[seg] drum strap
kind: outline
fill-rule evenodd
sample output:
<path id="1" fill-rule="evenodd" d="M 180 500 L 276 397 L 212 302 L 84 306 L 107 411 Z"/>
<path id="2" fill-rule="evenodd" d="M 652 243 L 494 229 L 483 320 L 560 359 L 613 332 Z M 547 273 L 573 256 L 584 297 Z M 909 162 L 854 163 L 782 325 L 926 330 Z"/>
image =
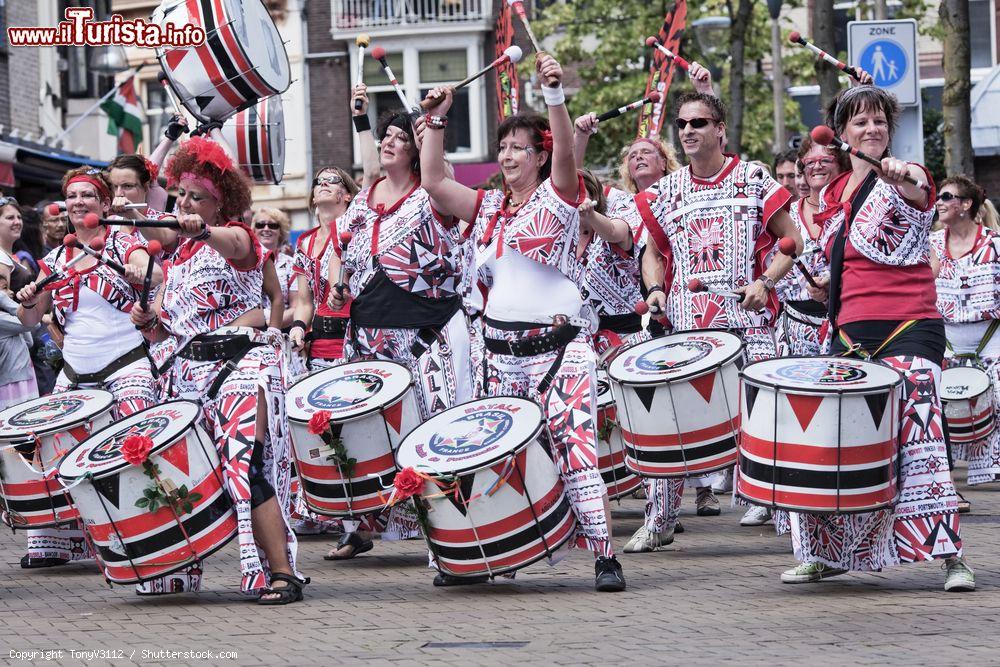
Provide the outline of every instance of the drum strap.
<path id="1" fill-rule="evenodd" d="M 838 337 L 847 349 L 840 356 L 845 357 L 855 355 L 864 359 L 870 361 L 875 357 L 895 339 L 919 321 L 917 320 L 910 320 L 900 323 L 880 345 L 874 351 L 870 353 L 862 348 L 860 344 L 854 342 L 844 330 L 838 330 Z"/>
<path id="2" fill-rule="evenodd" d="M 954 358 L 973 359 L 980 359 L 983 352 L 1000 326 L 1000 320 L 994 319 L 990 321 L 987 329 L 977 347 L 975 353 L 954 354 Z M 946 347 L 954 353 L 954 350 L 950 342 L 946 341 Z"/>
<path id="3" fill-rule="evenodd" d="M 320 316 L 313 317 L 311 330 L 307 336 L 307 340 L 313 340 L 344 339 L 346 332 L 348 319 L 340 317 Z"/>
<path id="4" fill-rule="evenodd" d="M 246 345 L 233 356 L 227 360 L 216 376 L 215 380 L 211 384 L 206 394 L 207 400 L 213 400 L 217 395 L 223 384 L 229 376 L 236 368 L 239 363 L 252 349 L 262 344 L 251 341 L 248 341 Z"/>
<path id="5" fill-rule="evenodd" d="M 103 369 L 93 373 L 80 374 L 75 372 L 64 359 L 63 371 L 71 384 L 67 389 L 72 390 L 83 384 L 102 384 L 114 373 L 137 361 L 148 357 L 144 346 L 140 345 L 116 359 Z"/>

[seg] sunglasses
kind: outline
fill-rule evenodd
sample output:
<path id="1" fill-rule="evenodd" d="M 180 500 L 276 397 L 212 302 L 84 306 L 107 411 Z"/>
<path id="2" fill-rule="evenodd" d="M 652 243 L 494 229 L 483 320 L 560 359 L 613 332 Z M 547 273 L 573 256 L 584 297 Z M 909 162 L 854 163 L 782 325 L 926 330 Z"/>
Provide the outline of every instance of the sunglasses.
<path id="1" fill-rule="evenodd" d="M 254 228 L 260 230 L 266 228 L 272 230 L 276 230 L 280 229 L 280 223 L 274 222 L 254 222 Z"/>
<path id="2" fill-rule="evenodd" d="M 954 194 L 950 192 L 943 192 L 938 195 L 937 201 L 941 201 L 948 202 L 955 200 L 962 200 L 967 198 Z"/>
<path id="3" fill-rule="evenodd" d="M 695 129 L 700 129 L 705 127 L 710 123 L 716 122 L 715 119 L 700 117 L 698 118 L 689 119 L 677 118 L 675 121 L 675 125 L 678 129 L 683 130 L 689 125 Z"/>
<path id="4" fill-rule="evenodd" d="M 0 207 L 8 206 L 8 204 L 16 206 L 20 206 L 14 197 L 0 196 Z"/>
<path id="5" fill-rule="evenodd" d="M 316 187 L 320 185 L 339 185 L 344 183 L 343 178 L 338 175 L 333 175 L 331 176 L 326 176 L 314 179 L 312 183 L 312 187 Z"/>

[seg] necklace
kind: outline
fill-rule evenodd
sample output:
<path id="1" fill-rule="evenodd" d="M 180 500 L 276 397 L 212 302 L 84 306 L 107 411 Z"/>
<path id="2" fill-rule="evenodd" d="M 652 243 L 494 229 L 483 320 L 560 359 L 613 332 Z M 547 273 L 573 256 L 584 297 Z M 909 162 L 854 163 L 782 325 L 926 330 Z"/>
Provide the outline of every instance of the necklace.
<path id="1" fill-rule="evenodd" d="M 723 154 L 723 160 L 721 166 L 710 175 L 708 176 L 702 176 L 696 173 L 692 165 L 691 172 L 694 177 L 703 180 L 710 180 L 718 174 L 725 166 L 727 162 L 726 156 Z"/>

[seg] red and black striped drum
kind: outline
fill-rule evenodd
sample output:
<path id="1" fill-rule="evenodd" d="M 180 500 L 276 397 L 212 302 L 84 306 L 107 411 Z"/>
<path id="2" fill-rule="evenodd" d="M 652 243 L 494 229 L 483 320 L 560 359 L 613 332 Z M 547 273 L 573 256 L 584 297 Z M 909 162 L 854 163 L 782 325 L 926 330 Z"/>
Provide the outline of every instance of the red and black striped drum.
<path id="1" fill-rule="evenodd" d="M 202 409 L 196 402 L 172 400 L 136 413 L 97 432 L 68 453 L 59 464 L 58 475 L 71 490 L 84 526 L 98 554 L 98 561 L 108 581 L 121 584 L 142 582 L 178 571 L 213 554 L 237 534 L 237 521 L 215 444 L 199 423 Z M 130 436 L 143 436 L 152 440 L 152 446 L 143 464 L 126 462 L 122 452 L 123 445 Z"/>
<path id="2" fill-rule="evenodd" d="M 625 464 L 625 447 L 617 414 L 617 408 L 606 371 L 597 370 L 597 421 L 598 443 L 598 467 L 607 488 L 609 499 L 615 500 L 632 493 L 642 486 L 642 478 L 631 471 Z"/>
<path id="3" fill-rule="evenodd" d="M 283 178 L 285 157 L 285 137 L 281 97 L 276 95 L 260 101 L 253 106 L 238 112 L 225 123 L 221 131 L 224 138 L 235 153 L 237 164 L 252 181 L 263 184 L 279 184 Z"/>
<path id="4" fill-rule="evenodd" d="M 98 430 L 110 423 L 115 402 L 112 393 L 102 390 L 76 390 L 38 398 L 9 407 L 0 413 L 0 516 L 7 525 L 16 528 L 36 528 L 56 526 L 76 520 L 79 515 L 70 496 L 56 476 L 56 469 L 64 454 Z"/>
<path id="5" fill-rule="evenodd" d="M 989 376 L 983 369 L 971 366 L 957 366 L 945 369 L 942 373 L 940 395 L 943 406 L 944 418 L 948 431 L 950 441 L 954 444 L 968 444 L 976 442 L 988 436 L 995 429 L 994 401 L 992 384 Z"/>
<path id="6" fill-rule="evenodd" d="M 725 332 L 706 330 L 677 333 L 637 344 L 624 349 L 611 363 L 608 369 L 625 447 L 625 462 L 628 468 L 643 476 L 656 478 L 698 476 L 730 466 L 736 461 L 738 420 L 738 364 L 742 354 L 742 342 L 738 336 Z"/>
<path id="7" fill-rule="evenodd" d="M 536 403 L 517 397 L 492 397 L 463 403 L 432 417 L 406 437 L 397 451 L 397 465 L 402 469 L 411 468 L 425 476 L 424 491 L 413 498 L 420 506 L 417 513 L 426 517 L 425 535 L 440 572 L 459 577 L 501 574 L 519 569 L 550 555 L 573 536 L 577 524 L 557 469 L 546 444 L 542 410 Z"/>
<path id="8" fill-rule="evenodd" d="M 374 360 L 347 363 L 309 375 L 292 386 L 286 395 L 286 406 L 301 491 L 308 507 L 317 514 L 338 517 L 349 517 L 382 510 L 387 504 L 389 493 L 383 489 L 391 486 L 396 472 L 394 453 L 405 435 L 421 422 L 411 371 L 401 364 L 388 361 Z M 315 416 L 324 413 L 318 420 L 329 427 L 326 431 L 317 433 Z"/>
<path id="9" fill-rule="evenodd" d="M 751 363 L 741 373 L 741 422 L 738 494 L 752 503 L 786 510 L 814 513 L 855 513 L 891 507 L 897 500 L 899 408 L 903 378 L 896 370 L 876 363 L 838 357 L 787 357 Z"/>
<path id="10" fill-rule="evenodd" d="M 171 25 L 178 33 L 190 25 L 202 28 L 206 36 L 204 43 L 198 46 L 157 48 L 157 57 L 181 103 L 201 122 L 224 121 L 239 111 L 254 106 L 259 100 L 283 93 L 291 83 L 289 60 L 280 35 L 264 4 L 259 0 L 164 0 L 152 13 L 151 22 L 161 26 Z"/>

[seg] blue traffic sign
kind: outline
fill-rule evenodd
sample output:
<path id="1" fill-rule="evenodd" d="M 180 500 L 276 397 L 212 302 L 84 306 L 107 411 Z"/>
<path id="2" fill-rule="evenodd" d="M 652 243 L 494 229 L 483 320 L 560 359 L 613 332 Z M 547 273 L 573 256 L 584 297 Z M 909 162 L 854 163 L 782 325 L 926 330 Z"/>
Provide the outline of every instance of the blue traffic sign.
<path id="1" fill-rule="evenodd" d="M 888 39 L 881 39 L 869 43 L 862 53 L 860 61 L 861 67 L 872 75 L 875 85 L 881 87 L 890 87 L 903 80 L 909 66 L 905 52 L 899 43 Z"/>

